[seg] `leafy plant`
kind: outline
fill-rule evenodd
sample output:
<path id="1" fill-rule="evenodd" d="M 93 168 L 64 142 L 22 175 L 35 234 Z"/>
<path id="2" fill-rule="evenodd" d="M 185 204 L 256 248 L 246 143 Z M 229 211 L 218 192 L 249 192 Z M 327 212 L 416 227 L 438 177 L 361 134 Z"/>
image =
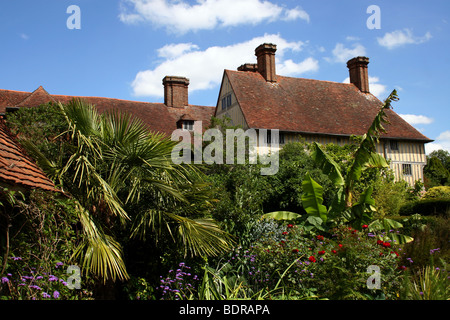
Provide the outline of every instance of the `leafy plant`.
<path id="1" fill-rule="evenodd" d="M 376 146 L 379 136 L 384 130 L 383 124 L 387 122 L 387 118 L 385 110 L 391 108 L 391 102 L 398 99 L 396 91 L 394 89 L 380 109 L 367 132 L 362 138 L 352 157 L 352 162 L 348 168 L 345 176 L 341 173 L 342 169 L 322 148 L 318 143 L 314 142 L 311 156 L 325 174 L 327 175 L 337 188 L 336 195 L 332 203 L 328 209 L 323 205 L 323 188 L 307 174 L 303 181 L 303 187 L 305 192 L 302 196 L 303 206 L 309 216 L 315 218 L 308 220 L 317 228 L 322 229 L 328 221 L 330 227 L 332 222 L 336 223 L 339 220 L 351 223 L 354 227 L 359 228 L 364 224 L 368 224 L 375 210 L 374 205 L 374 201 L 371 196 L 373 190 L 371 186 L 367 187 L 355 204 L 353 200 L 355 184 L 361 177 L 363 171 L 369 168 L 387 168 L 388 164 L 382 156 L 376 153 Z"/>

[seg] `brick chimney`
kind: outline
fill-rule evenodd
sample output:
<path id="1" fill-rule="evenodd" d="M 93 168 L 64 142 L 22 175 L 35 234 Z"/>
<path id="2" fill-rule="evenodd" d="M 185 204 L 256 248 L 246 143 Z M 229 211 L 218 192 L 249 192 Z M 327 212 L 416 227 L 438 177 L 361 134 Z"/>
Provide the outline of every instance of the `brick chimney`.
<path id="1" fill-rule="evenodd" d="M 257 57 L 257 71 L 264 77 L 266 81 L 271 82 L 275 82 L 277 81 L 275 65 L 275 59 L 276 45 L 268 43 L 264 43 L 266 44 L 262 44 L 255 49 L 255 54 Z"/>
<path id="2" fill-rule="evenodd" d="M 361 92 L 365 93 L 369 93 L 369 83 L 368 70 L 367 66 L 369 62 L 369 58 L 360 56 L 358 56 L 348 61 L 347 64 L 348 70 L 349 68 L 350 83 L 354 84 Z"/>
<path id="3" fill-rule="evenodd" d="M 183 77 L 171 76 L 167 76 L 163 78 L 164 92 L 164 104 L 168 107 L 173 107 L 177 108 L 187 106 L 188 104 L 188 91 L 189 79 Z"/>

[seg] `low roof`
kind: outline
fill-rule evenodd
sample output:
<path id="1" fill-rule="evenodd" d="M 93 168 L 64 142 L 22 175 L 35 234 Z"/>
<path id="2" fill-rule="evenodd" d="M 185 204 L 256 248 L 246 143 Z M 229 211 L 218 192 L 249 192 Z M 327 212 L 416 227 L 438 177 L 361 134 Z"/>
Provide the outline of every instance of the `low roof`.
<path id="1" fill-rule="evenodd" d="M 25 92 L 0 89 L 0 113 L 5 113 L 7 107 L 32 107 L 37 106 L 51 102 L 60 102 L 64 104 L 69 102 L 74 99 L 81 99 L 88 103 L 95 105 L 97 109 L 101 112 L 117 110 L 127 112 L 136 117 L 141 119 L 152 131 L 163 133 L 169 136 L 177 127 L 176 123 L 184 114 L 186 118 L 194 120 L 201 120 L 204 122 L 203 127 L 209 126 L 211 117 L 214 113 L 214 107 L 190 105 L 180 108 L 170 108 L 162 103 L 158 103 L 142 102 L 118 99 L 101 97 L 71 96 L 65 95 L 51 95 L 41 86 L 33 92 Z"/>
<path id="2" fill-rule="evenodd" d="M 58 191 L 53 183 L 34 162 L 30 157 L 28 157 L 23 149 L 16 141 L 5 125 L 4 120 L 0 119 L 0 180 L 10 185 L 14 186 L 18 185 L 29 188 L 38 188 L 50 191 Z"/>
<path id="3" fill-rule="evenodd" d="M 241 108 L 246 121 L 250 128 L 261 129 L 279 129 L 280 131 L 295 132 L 306 134 L 320 134 L 348 136 L 365 134 L 383 103 L 370 93 L 363 93 L 353 84 L 281 76 L 277 75 L 277 83 L 268 82 L 257 72 L 225 70 L 225 74 L 228 78 Z M 387 132 L 382 138 L 417 140 L 428 142 L 432 141 L 418 131 L 392 110 L 385 110 L 390 123 L 384 126 Z"/>

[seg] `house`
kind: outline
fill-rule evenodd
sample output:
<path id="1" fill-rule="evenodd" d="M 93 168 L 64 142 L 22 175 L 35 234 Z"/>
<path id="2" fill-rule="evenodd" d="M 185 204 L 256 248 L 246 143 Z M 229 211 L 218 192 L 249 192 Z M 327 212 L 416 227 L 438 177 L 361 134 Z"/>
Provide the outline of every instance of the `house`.
<path id="1" fill-rule="evenodd" d="M 26 153 L 23 148 L 19 145 L 6 126 L 4 120 L 0 119 L 0 186 L 13 190 L 26 190 L 37 188 L 45 190 L 58 192 L 58 191 L 54 184 L 43 172 L 36 164 Z"/>
<path id="2" fill-rule="evenodd" d="M 214 112 L 214 107 L 206 106 L 190 105 L 188 102 L 188 93 L 189 79 L 184 77 L 172 76 L 167 76 L 163 78 L 164 96 L 164 103 L 158 103 L 142 102 L 100 97 L 90 97 L 61 95 L 49 94 L 41 85 L 34 92 L 26 92 L 0 89 L 0 116 L 4 116 L 8 113 L 23 107 L 34 107 L 52 102 L 65 104 L 75 99 L 81 99 L 88 103 L 95 105 L 100 112 L 118 110 L 129 113 L 134 116 L 140 119 L 147 125 L 150 130 L 163 134 L 169 137 L 175 129 L 179 128 L 190 129 L 193 125 L 193 121 L 202 121 L 205 127 L 209 126 L 211 118 Z"/>
<path id="3" fill-rule="evenodd" d="M 362 135 L 366 133 L 382 104 L 369 90 L 368 64 L 370 60 L 366 57 L 357 57 L 348 61 L 347 65 L 350 77 L 350 83 L 343 83 L 281 76 L 276 74 L 275 61 L 276 45 L 265 43 L 256 48 L 257 63 L 245 63 L 235 70 L 224 70 L 219 94 L 214 116 L 220 118 L 228 117 L 233 125 L 239 125 L 244 129 L 279 129 L 279 146 L 292 141 L 298 141 L 301 137 L 308 142 L 315 141 L 322 144 L 334 143 L 340 145 L 349 143 L 351 135 Z M 381 136 L 376 151 L 389 160 L 397 180 L 403 179 L 412 184 L 417 180 L 423 181 L 423 168 L 426 164 L 425 144 L 432 141 L 414 128 L 392 110 L 386 110 L 389 124 L 385 125 L 386 133 Z"/>

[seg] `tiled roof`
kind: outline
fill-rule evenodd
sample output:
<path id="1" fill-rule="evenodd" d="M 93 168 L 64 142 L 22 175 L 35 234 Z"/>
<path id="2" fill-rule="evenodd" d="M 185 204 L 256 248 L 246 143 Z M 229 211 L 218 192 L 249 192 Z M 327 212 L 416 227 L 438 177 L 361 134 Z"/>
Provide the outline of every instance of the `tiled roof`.
<path id="1" fill-rule="evenodd" d="M 162 103 L 154 103 L 133 101 L 109 98 L 101 97 L 91 97 L 58 95 L 49 95 L 42 86 L 31 93 L 7 90 L 0 90 L 0 113 L 4 113 L 7 107 L 32 107 L 51 102 L 60 102 L 64 104 L 69 102 L 75 98 L 81 99 L 88 103 L 95 105 L 97 109 L 101 112 L 117 110 L 128 112 L 132 115 L 139 118 L 153 131 L 162 133 L 170 136 L 172 132 L 176 129 L 176 122 L 184 115 L 195 120 L 201 120 L 204 122 L 203 126 L 209 125 L 210 119 L 214 112 L 214 107 L 189 105 L 182 108 L 170 108 Z"/>
<path id="2" fill-rule="evenodd" d="M 250 128 L 261 129 L 278 129 L 282 131 L 295 132 L 307 134 L 322 134 L 352 136 L 365 134 L 383 103 L 370 93 L 363 93 L 353 84 L 279 76 L 276 83 L 266 82 L 258 72 L 224 70 L 229 80 L 246 121 Z M 385 138 L 416 140 L 427 142 L 432 141 L 415 129 L 392 110 L 386 111 L 390 124 L 385 125 L 387 133 L 381 136 Z"/>
<path id="3" fill-rule="evenodd" d="M 16 141 L 7 128 L 3 120 L 0 118 L 0 180 L 10 185 L 19 185 L 30 188 L 39 188 L 51 191 L 58 191 L 53 183 L 31 159 L 26 155 L 24 151 Z"/>

